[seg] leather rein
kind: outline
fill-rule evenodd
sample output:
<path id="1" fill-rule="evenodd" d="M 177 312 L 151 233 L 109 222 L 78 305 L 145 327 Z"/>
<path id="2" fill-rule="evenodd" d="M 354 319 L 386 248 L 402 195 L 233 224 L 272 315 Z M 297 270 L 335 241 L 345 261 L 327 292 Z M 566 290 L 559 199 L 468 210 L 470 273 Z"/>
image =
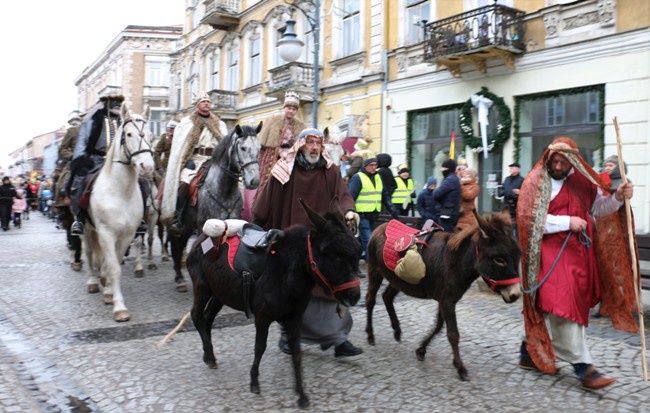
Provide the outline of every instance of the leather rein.
<path id="1" fill-rule="evenodd" d="M 325 284 L 333 296 L 337 292 L 343 291 L 355 288 L 359 288 L 361 283 L 360 279 L 355 277 L 353 280 L 336 286 L 332 287 L 325 277 L 323 273 L 319 270 L 318 266 L 313 256 L 310 235 L 310 231 L 307 236 L 307 241 L 308 253 L 310 265 L 312 272 L 318 276 L 321 281 Z"/>

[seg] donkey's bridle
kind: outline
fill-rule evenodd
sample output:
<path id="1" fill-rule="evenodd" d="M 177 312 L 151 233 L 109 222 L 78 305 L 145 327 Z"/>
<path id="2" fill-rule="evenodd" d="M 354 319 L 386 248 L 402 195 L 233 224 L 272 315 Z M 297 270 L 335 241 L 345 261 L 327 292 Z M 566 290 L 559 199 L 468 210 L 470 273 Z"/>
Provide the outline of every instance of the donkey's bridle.
<path id="1" fill-rule="evenodd" d="M 127 119 L 129 120 L 124 121 L 121 127 L 122 131 L 120 139 L 120 145 L 123 149 L 126 155 L 127 161 L 125 162 L 120 159 L 115 161 L 126 165 L 130 165 L 133 157 L 139 154 L 144 153 L 150 153 L 153 157 L 153 153 L 151 143 L 144 139 L 145 135 L 144 130 L 147 122 L 143 120 L 142 127 L 140 127 L 131 119 Z M 129 123 L 132 123 L 138 131 L 140 139 L 139 141 L 138 150 L 131 153 L 126 142 L 126 136 L 124 127 Z M 143 148 L 143 142 L 146 144 L 147 148 Z"/>
<path id="2" fill-rule="evenodd" d="M 520 277 L 513 278 L 501 280 L 495 280 L 486 276 L 482 274 L 480 275 L 493 292 L 499 286 L 518 284 L 520 281 Z M 476 245 L 476 254 L 477 260 L 479 256 L 478 245 Z"/>
<path id="3" fill-rule="evenodd" d="M 318 276 L 320 280 L 324 283 L 333 295 L 337 292 L 348 290 L 348 289 L 359 288 L 361 283 L 359 278 L 355 278 L 354 280 L 332 287 L 319 269 L 315 260 L 312 253 L 312 249 L 310 237 L 310 231 L 307 236 L 307 241 L 308 253 L 310 265 L 312 272 Z"/>

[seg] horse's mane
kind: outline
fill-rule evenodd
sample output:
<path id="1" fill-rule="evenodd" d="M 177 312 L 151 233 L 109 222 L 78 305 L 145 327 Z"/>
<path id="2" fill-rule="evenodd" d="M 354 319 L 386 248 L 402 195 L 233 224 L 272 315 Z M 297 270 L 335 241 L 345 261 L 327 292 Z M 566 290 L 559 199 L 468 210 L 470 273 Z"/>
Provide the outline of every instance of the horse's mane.
<path id="1" fill-rule="evenodd" d="M 232 144 L 233 140 L 233 136 L 235 135 L 236 128 L 233 128 L 230 132 L 217 146 L 214 150 L 212 157 L 212 162 L 217 162 L 221 160 L 227 153 Z"/>

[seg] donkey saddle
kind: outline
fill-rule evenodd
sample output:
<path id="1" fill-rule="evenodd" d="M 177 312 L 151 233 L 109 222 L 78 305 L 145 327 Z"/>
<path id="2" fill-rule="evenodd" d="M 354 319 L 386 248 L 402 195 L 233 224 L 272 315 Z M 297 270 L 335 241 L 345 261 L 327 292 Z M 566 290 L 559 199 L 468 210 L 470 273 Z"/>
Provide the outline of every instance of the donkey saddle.
<path id="1" fill-rule="evenodd" d="M 284 235 L 283 231 L 275 229 L 264 231 L 261 227 L 248 223 L 243 225 L 238 234 L 240 242 L 234 257 L 233 264 L 233 268 L 235 272 L 241 275 L 244 283 L 243 290 L 246 316 L 249 317 L 251 310 L 251 292 L 254 281 L 258 279 L 264 271 L 269 253 L 271 249 L 273 241 L 280 238 Z"/>

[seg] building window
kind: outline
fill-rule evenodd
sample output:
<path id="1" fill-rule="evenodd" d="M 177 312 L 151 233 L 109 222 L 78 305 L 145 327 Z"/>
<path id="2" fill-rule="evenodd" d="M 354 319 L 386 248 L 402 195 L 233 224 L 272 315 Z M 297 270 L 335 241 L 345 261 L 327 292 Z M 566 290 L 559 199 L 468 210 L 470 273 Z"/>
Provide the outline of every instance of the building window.
<path id="1" fill-rule="evenodd" d="M 153 135 L 157 137 L 161 135 L 163 129 L 162 125 L 164 112 L 157 110 L 152 110 L 150 119 L 148 124 Z"/>
<path id="2" fill-rule="evenodd" d="M 407 44 L 413 44 L 418 43 L 424 40 L 424 34 L 422 24 L 422 20 L 426 20 L 429 21 L 430 17 L 430 4 L 429 0 L 424 1 L 420 0 L 407 0 L 406 20 L 407 26 Z"/>
<path id="3" fill-rule="evenodd" d="M 581 155 L 592 167 L 599 168 L 602 155 L 600 151 L 603 142 L 602 127 L 604 120 L 601 108 L 604 100 L 604 86 L 591 86 L 588 91 L 583 88 L 568 91 L 560 95 L 556 92 L 548 92 L 516 98 L 520 109 L 518 113 L 520 157 L 519 161 L 522 166 L 522 175 L 530 170 L 542 155 L 544 151 L 553 140 L 560 136 L 568 136 L 577 143 Z"/>
<path id="4" fill-rule="evenodd" d="M 190 100 L 193 101 L 198 98 L 199 92 L 199 79 L 197 66 L 196 62 L 192 62 L 188 78 L 190 96 Z"/>
<path id="5" fill-rule="evenodd" d="M 276 66 L 274 67 L 278 67 L 288 63 L 281 57 L 279 52 L 280 48 L 276 47 L 272 47 L 275 51 L 275 58 Z M 284 33 L 286 27 L 287 26 L 279 28 L 276 32 L 276 41 L 272 44 L 277 44 L 277 40 L 281 39 Z"/>
<path id="6" fill-rule="evenodd" d="M 261 40 L 259 37 L 250 41 L 250 57 L 249 86 L 257 85 L 257 84 L 261 83 Z"/>
<path id="7" fill-rule="evenodd" d="M 233 46 L 231 50 L 229 50 L 228 55 L 228 90 L 233 91 L 239 91 L 239 68 L 238 64 L 239 54 L 239 47 Z"/>
<path id="8" fill-rule="evenodd" d="M 360 10 L 360 0 L 345 0 L 343 3 L 343 10 L 344 14 L 343 19 L 343 23 L 342 48 L 343 56 L 347 56 L 356 53 L 360 50 L 361 23 Z"/>
<path id="9" fill-rule="evenodd" d="M 146 68 L 145 81 L 147 86 L 169 86 L 169 65 L 164 62 L 146 62 Z"/>
<path id="10" fill-rule="evenodd" d="M 441 108 L 433 108 L 411 112 L 408 115 L 411 131 L 407 138 L 411 143 L 411 152 L 409 161 L 411 165 L 411 175 L 417 187 L 422 188 L 429 176 L 435 176 L 440 184 L 443 178 L 440 169 L 443 161 L 449 158 L 452 131 L 455 132 L 455 160 L 465 159 L 464 146 L 458 125 L 461 105 L 454 105 Z"/>
<path id="11" fill-rule="evenodd" d="M 193 10 L 192 13 L 192 29 L 194 29 L 198 27 L 200 23 L 199 7 L 198 0 L 193 0 L 192 3 Z"/>
<path id="12" fill-rule="evenodd" d="M 546 126 L 550 127 L 555 126 L 562 125 L 564 122 L 564 97 L 553 98 L 547 99 L 546 104 Z"/>
<path id="13" fill-rule="evenodd" d="M 218 52 L 214 52 L 211 59 L 210 68 L 210 85 L 212 90 L 220 88 L 220 56 Z"/>

